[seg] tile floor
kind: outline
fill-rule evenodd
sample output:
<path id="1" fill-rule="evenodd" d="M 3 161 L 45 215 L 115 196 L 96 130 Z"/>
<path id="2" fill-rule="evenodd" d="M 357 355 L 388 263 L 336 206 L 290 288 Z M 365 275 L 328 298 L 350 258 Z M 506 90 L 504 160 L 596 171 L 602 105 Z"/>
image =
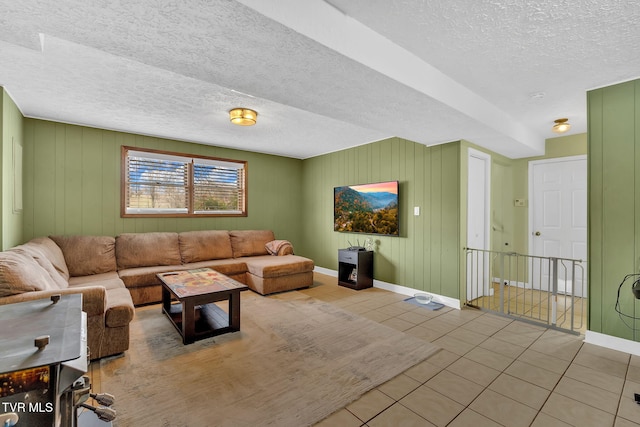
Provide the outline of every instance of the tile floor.
<path id="1" fill-rule="evenodd" d="M 335 277 L 316 274 L 314 286 L 301 292 L 441 346 L 442 351 L 378 387 L 318 424 L 319 427 L 443 426 L 460 427 L 518 426 L 551 427 L 560 426 L 601 427 L 605 426 L 628 427 L 640 425 L 640 406 L 633 401 L 634 392 L 640 393 L 640 357 L 583 343 L 582 337 L 537 326 L 472 309 L 455 310 L 447 308 L 433 311 L 404 302 L 405 296 L 374 288 L 357 291 L 337 286 Z"/>
<path id="2" fill-rule="evenodd" d="M 506 286 L 504 290 L 502 311 L 500 301 L 500 287 L 499 283 L 493 283 L 494 296 L 482 296 L 470 302 L 475 306 L 484 309 L 499 312 L 507 313 L 543 323 L 548 325 L 552 312 L 551 303 L 553 296 L 544 291 Z M 556 300 L 557 313 L 556 325 L 561 328 L 584 334 L 587 326 L 587 299 L 563 295 L 557 295 Z"/>
<path id="3" fill-rule="evenodd" d="M 405 296 L 375 288 L 356 291 L 338 286 L 336 277 L 316 273 L 313 287 L 299 291 L 277 294 L 271 298 L 295 298 L 299 292 L 333 304 L 416 337 L 435 343 L 442 348 L 437 354 L 378 387 L 316 425 L 316 427 L 412 427 L 423 426 L 478 427 L 507 426 L 558 427 L 562 426 L 597 427 L 611 426 L 620 427 L 640 426 L 640 406 L 633 401 L 634 392 L 640 393 L 640 357 L 583 343 L 582 337 L 537 326 L 469 308 L 458 310 L 447 308 L 435 311 L 404 302 Z M 95 390 L 100 391 L 100 371 L 92 362 L 89 373 Z"/>

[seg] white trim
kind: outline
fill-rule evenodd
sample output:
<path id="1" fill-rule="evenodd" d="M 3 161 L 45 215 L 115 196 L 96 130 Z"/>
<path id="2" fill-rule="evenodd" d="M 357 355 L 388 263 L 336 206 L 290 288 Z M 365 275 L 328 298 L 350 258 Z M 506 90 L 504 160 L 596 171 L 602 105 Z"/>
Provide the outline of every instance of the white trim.
<path id="1" fill-rule="evenodd" d="M 313 271 L 326 275 L 334 277 L 338 277 L 338 273 L 337 270 L 333 270 L 317 266 L 315 266 Z"/>
<path id="2" fill-rule="evenodd" d="M 600 333 L 586 330 L 584 342 L 615 350 L 640 356 L 640 342 L 633 341 Z"/>
<path id="3" fill-rule="evenodd" d="M 418 292 L 425 292 L 420 290 L 399 285 L 389 283 L 374 279 L 374 287 L 386 290 L 403 295 L 412 296 Z M 457 309 L 461 309 L 461 303 L 459 299 L 457 299 L 429 292 L 426 292 L 430 294 L 434 296 L 434 301 L 444 304 L 446 306 Z M 316 266 L 313 271 L 323 274 L 338 278 L 338 272 L 336 271 Z"/>

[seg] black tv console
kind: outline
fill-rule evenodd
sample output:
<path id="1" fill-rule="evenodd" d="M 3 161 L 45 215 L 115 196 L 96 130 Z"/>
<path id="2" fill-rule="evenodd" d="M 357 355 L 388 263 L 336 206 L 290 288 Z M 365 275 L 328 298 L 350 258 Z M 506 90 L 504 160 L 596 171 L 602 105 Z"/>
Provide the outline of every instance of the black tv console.
<path id="1" fill-rule="evenodd" d="M 373 251 L 345 249 L 338 249 L 338 285 L 358 290 L 371 287 L 373 286 Z"/>

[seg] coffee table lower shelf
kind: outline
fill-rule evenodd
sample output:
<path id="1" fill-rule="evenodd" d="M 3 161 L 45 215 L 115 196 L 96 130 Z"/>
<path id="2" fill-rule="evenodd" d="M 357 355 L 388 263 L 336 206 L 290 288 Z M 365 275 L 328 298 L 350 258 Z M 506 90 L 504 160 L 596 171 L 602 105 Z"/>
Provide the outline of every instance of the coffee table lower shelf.
<path id="1" fill-rule="evenodd" d="M 182 336 L 184 344 L 189 344 L 199 340 L 231 332 L 235 332 L 240 330 L 239 325 L 236 327 L 230 324 L 230 317 L 228 313 L 213 303 L 201 305 L 194 308 L 194 313 L 193 332 L 183 330 L 183 304 L 179 302 L 172 302 L 169 307 L 169 313 L 163 306 L 163 311 L 180 334 Z"/>

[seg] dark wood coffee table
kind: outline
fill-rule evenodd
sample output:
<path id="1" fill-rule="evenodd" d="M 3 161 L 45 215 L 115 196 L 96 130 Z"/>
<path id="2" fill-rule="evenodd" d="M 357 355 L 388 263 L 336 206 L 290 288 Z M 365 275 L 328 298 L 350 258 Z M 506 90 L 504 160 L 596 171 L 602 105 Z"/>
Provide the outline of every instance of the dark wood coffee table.
<path id="1" fill-rule="evenodd" d="M 240 292 L 248 289 L 247 286 L 216 271 L 206 268 L 156 274 L 162 283 L 162 309 L 182 336 L 184 344 L 189 344 L 201 339 L 226 333 L 240 330 Z M 228 313 L 219 307 L 214 302 L 228 300 Z"/>

